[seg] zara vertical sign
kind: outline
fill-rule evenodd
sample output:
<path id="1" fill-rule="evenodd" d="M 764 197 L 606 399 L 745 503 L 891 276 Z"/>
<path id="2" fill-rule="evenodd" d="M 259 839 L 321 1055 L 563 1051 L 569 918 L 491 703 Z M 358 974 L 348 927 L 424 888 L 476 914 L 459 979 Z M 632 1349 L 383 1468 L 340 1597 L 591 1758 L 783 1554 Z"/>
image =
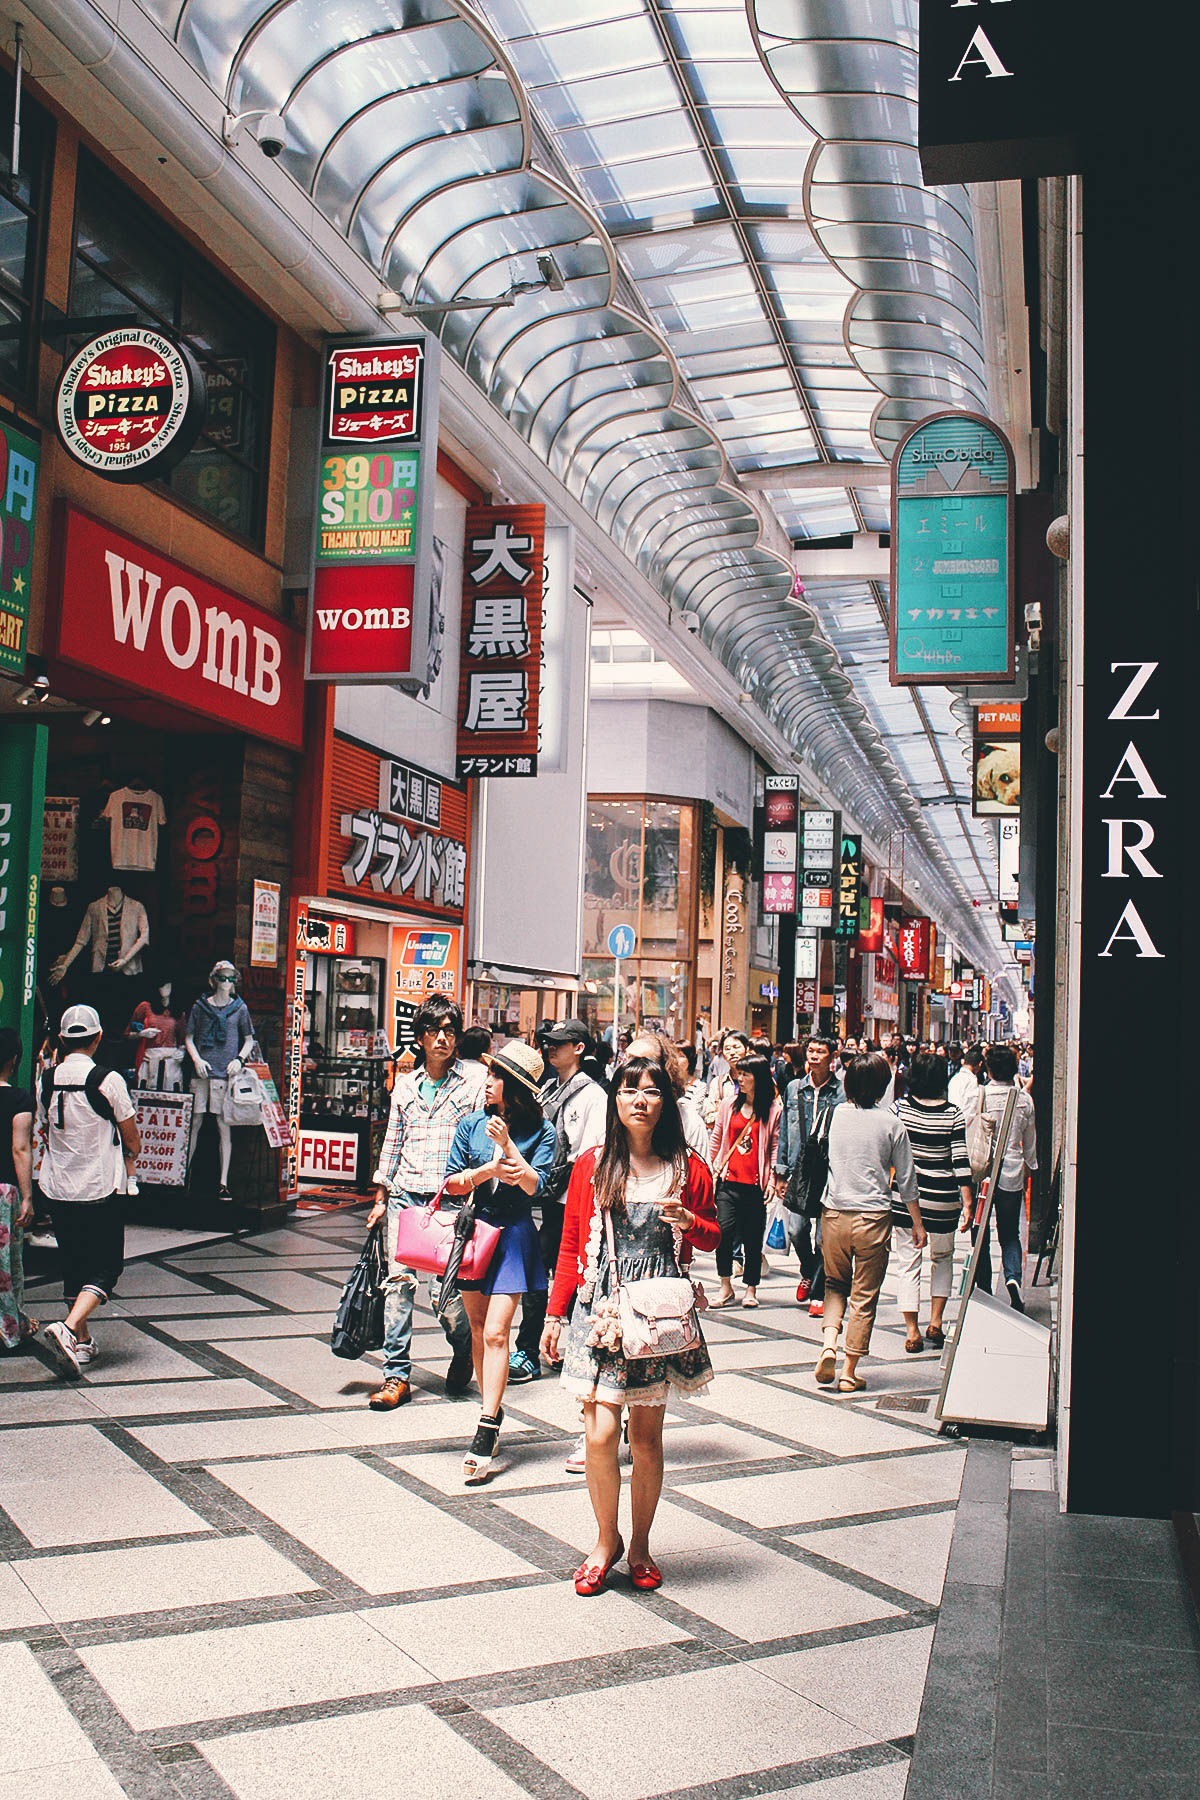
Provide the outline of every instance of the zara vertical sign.
<path id="1" fill-rule="evenodd" d="M 332 341 L 325 348 L 321 443 L 318 455 L 307 667 L 309 680 L 349 683 L 423 682 L 427 674 L 430 622 L 434 488 L 436 480 L 438 343 L 423 333 L 397 341 Z"/>

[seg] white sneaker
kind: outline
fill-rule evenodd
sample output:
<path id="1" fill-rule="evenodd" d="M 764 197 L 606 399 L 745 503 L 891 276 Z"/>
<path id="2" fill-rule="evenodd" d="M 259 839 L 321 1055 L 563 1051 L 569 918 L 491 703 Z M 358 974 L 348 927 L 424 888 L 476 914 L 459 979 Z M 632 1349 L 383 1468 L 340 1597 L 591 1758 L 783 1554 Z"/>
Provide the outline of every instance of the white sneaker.
<path id="1" fill-rule="evenodd" d="M 575 1442 L 565 1462 L 566 1472 L 578 1475 L 586 1475 L 586 1436 L 582 1433 Z"/>
<path id="2" fill-rule="evenodd" d="M 45 1327 L 42 1335 L 46 1346 L 60 1373 L 69 1379 L 79 1378 L 81 1367 L 77 1344 L 73 1334 L 63 1323 L 53 1323 Z"/>
<path id="3" fill-rule="evenodd" d="M 100 1346 L 90 1337 L 85 1340 L 75 1339 L 75 1351 L 77 1362 L 81 1368 L 86 1368 L 95 1363 L 101 1355 Z"/>

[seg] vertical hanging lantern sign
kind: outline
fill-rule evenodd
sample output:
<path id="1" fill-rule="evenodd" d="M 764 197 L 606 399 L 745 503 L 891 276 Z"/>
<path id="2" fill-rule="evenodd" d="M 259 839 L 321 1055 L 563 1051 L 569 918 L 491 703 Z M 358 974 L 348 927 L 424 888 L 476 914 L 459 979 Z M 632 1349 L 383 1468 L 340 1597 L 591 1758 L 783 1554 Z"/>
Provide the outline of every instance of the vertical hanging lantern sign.
<path id="1" fill-rule="evenodd" d="M 473 506 L 467 512 L 464 561 L 457 752 L 458 777 L 529 777 L 537 774 L 545 513 L 542 505 Z"/>
<path id="2" fill-rule="evenodd" d="M 1015 680 L 1014 518 L 1015 486 L 1013 454 L 1004 433 L 980 415 L 951 411 L 926 418 L 903 439 L 892 461 L 890 675 L 892 685 L 1003 683 Z"/>
<path id="3" fill-rule="evenodd" d="M 840 854 L 838 870 L 838 882 L 835 900 L 833 934 L 836 938 L 849 939 L 857 938 L 860 928 L 862 869 L 862 840 L 860 835 L 843 833 L 840 839 Z"/>
<path id="4" fill-rule="evenodd" d="M 436 473 L 438 345 L 422 335 L 400 341 L 332 342 L 326 346 L 308 642 L 308 679 L 349 683 L 426 682 L 429 657 L 433 505 Z"/>

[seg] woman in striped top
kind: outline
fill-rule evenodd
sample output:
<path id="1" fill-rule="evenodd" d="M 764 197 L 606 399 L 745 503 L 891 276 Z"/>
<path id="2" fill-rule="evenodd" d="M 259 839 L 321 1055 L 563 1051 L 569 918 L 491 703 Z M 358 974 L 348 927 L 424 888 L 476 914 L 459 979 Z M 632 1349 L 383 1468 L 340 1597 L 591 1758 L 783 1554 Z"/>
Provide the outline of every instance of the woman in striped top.
<path id="1" fill-rule="evenodd" d="M 972 1213 L 971 1171 L 962 1112 L 947 1100 L 948 1069 L 945 1059 L 924 1052 L 913 1059 L 908 1074 L 907 1094 L 894 1107 L 909 1136 L 919 1187 L 921 1220 L 928 1235 L 931 1269 L 930 1324 L 922 1339 L 918 1318 L 922 1251 L 914 1242 L 908 1210 L 894 1191 L 892 1203 L 894 1235 L 901 1264 L 897 1295 L 906 1326 L 905 1350 L 919 1353 L 927 1343 L 939 1349 L 944 1343 L 942 1316 L 951 1291 L 956 1227 L 969 1230 Z"/>

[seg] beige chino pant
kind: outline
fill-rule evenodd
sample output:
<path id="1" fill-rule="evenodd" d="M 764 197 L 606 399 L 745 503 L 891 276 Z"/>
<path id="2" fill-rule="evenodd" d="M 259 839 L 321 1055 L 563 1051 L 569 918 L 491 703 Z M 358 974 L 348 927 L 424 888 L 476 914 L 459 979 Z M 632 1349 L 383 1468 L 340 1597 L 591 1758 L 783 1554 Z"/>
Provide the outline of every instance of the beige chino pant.
<path id="1" fill-rule="evenodd" d="M 824 1310 L 824 1330 L 827 1343 L 831 1329 L 836 1337 L 845 1318 L 845 1348 L 848 1355 L 867 1355 L 890 1250 L 892 1222 L 891 1212 L 848 1212 L 825 1208 L 822 1213 L 822 1241 L 826 1279 Z"/>

